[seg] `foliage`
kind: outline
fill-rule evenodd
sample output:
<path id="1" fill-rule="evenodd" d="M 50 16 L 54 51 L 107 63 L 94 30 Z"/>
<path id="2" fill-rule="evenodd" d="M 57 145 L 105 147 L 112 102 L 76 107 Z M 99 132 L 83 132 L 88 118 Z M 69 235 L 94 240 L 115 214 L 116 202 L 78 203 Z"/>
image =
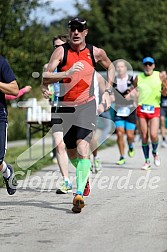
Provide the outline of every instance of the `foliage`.
<path id="1" fill-rule="evenodd" d="M 141 70 L 141 59 L 148 55 L 155 57 L 158 69 L 162 69 L 166 68 L 167 62 L 167 53 L 166 48 L 167 42 L 166 38 L 167 32 L 166 33 L 167 21 L 167 1 L 163 0 L 147 0 L 143 1 L 139 0 L 134 1 L 132 0 L 86 0 L 89 7 L 87 10 L 83 9 L 81 5 L 76 4 L 80 14 L 83 15 L 88 20 L 90 29 L 89 34 L 90 41 L 94 44 L 105 49 L 109 57 L 113 60 L 120 58 L 123 58 L 131 63 L 134 69 Z"/>
<path id="2" fill-rule="evenodd" d="M 75 0 L 75 7 L 80 15 L 88 20 L 89 30 L 87 41 L 99 47 L 104 48 L 108 55 L 113 60 L 123 58 L 131 62 L 134 66 L 134 68 L 140 70 L 142 57 L 149 55 L 155 57 L 158 69 L 164 69 L 167 64 L 167 53 L 166 49 L 167 43 L 166 37 L 167 17 L 167 1 L 163 0 L 147 0 L 143 1 L 139 0 L 134 1 L 132 0 L 85 0 L 88 6 L 86 9 Z M 42 4 L 40 0 L 28 0 L 24 1 L 18 0 L 8 0 L 0 4 L 0 12 L 1 16 L 0 27 L 0 48 L 1 52 L 9 61 L 17 77 L 20 87 L 29 84 L 34 87 L 40 84 L 40 78 L 36 79 L 32 78 L 32 73 L 37 72 L 41 73 L 43 65 L 47 62 L 50 57 L 52 49 L 51 41 L 53 36 L 61 33 L 66 33 L 67 21 L 69 17 L 64 18 L 58 21 L 52 22 L 51 25 L 46 27 L 43 23 L 39 24 L 36 20 L 30 20 L 30 13 Z M 56 16 L 56 10 L 52 10 L 55 15 Z M 46 5 L 49 6 L 49 0 Z"/>
<path id="3" fill-rule="evenodd" d="M 26 139 L 26 110 L 24 109 L 9 107 L 8 110 L 8 140 L 11 141 L 15 140 Z"/>
<path id="4" fill-rule="evenodd" d="M 46 6 L 42 5 L 40 0 L 28 0 L 24 1 L 18 0 L 9 0 L 5 1 L 0 1 L 0 13 L 1 17 L 0 22 L 0 54 L 4 56 L 9 62 L 13 70 L 20 88 L 26 85 L 32 85 L 32 91 L 28 94 L 24 95 L 24 97 L 20 97 L 17 101 L 29 98 L 30 97 L 35 97 L 39 100 L 42 96 L 40 88 L 41 78 L 41 74 L 43 69 L 43 65 L 48 62 L 52 51 L 52 39 L 55 34 L 55 29 L 50 29 L 43 24 L 38 23 L 36 19 L 32 20 L 30 17 L 31 12 L 40 6 L 45 7 Z M 8 140 L 18 140 L 16 139 L 26 138 L 25 115 L 25 111 L 15 108 L 10 110 L 10 106 L 13 102 L 8 101 L 9 115 Z M 36 72 L 40 73 L 40 78 L 32 78 L 32 72 Z M 49 9 L 49 0 L 46 4 Z M 18 135 L 18 128 L 20 132 Z"/>
<path id="5" fill-rule="evenodd" d="M 37 72 L 41 73 L 43 66 L 48 60 L 50 56 L 51 48 L 51 38 L 48 34 L 43 24 L 40 24 L 35 20 L 30 19 L 30 13 L 38 7 L 42 5 L 40 0 L 28 0 L 24 1 L 16 0 L 7 0 L 0 3 L 0 13 L 1 17 L 0 24 L 0 52 L 9 62 L 17 78 L 18 83 L 20 88 L 26 85 L 32 85 L 33 88 L 37 85 L 40 85 L 40 78 L 37 80 L 32 77 L 32 72 Z M 49 4 L 49 0 L 47 4 Z"/>

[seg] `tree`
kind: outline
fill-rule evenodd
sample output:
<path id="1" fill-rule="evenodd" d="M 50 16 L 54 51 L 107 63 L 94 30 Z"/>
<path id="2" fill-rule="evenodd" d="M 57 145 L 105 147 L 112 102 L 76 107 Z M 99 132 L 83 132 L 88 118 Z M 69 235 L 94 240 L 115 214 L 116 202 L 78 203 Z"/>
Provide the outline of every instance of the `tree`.
<path id="1" fill-rule="evenodd" d="M 166 38 L 167 16 L 167 1 L 163 0 L 147 0 L 143 1 L 139 0 L 134 1 L 132 0 L 86 0 L 88 7 L 85 11 L 80 4 L 75 4 L 80 14 L 84 14 L 84 16 L 90 22 L 90 26 L 89 38 L 92 43 L 104 48 L 111 59 L 111 60 L 115 60 L 119 58 L 123 58 L 131 63 L 134 69 L 141 69 L 141 59 L 146 56 L 149 55 L 155 58 L 157 68 L 162 69 L 166 68 L 167 62 L 167 53 L 166 48 L 167 42 Z"/>
<path id="2" fill-rule="evenodd" d="M 44 7 L 40 0 L 28 0 L 24 1 L 16 0 L 7 0 L 0 3 L 0 13 L 1 17 L 0 24 L 0 53 L 9 61 L 16 76 L 20 87 L 27 85 L 37 86 L 37 80 L 32 77 L 32 72 L 42 72 L 43 65 L 47 62 L 50 55 L 51 49 L 51 39 L 47 33 L 48 29 L 45 29 L 44 24 L 39 24 L 36 19 L 30 19 L 30 15 L 32 11 L 39 7 Z M 49 6 L 49 2 L 49 1 L 45 3 Z M 38 79 L 38 83 L 40 83 L 40 79 Z"/>
<path id="3" fill-rule="evenodd" d="M 7 0 L 5 1 L 0 1 L 0 17 L 1 15 L 0 24 L 0 54 L 4 56 L 9 62 L 15 74 L 20 88 L 26 85 L 31 85 L 33 88 L 31 93 L 25 96 L 28 97 L 28 96 L 32 97 L 41 98 L 40 84 L 41 78 L 36 79 L 32 77 L 32 72 L 38 72 L 41 74 L 44 65 L 48 60 L 50 56 L 52 46 L 51 45 L 52 37 L 48 36 L 48 29 L 45 28 L 43 24 L 39 24 L 36 20 L 30 20 L 30 13 L 38 7 L 43 5 L 40 4 L 41 0 L 28 0 L 24 1 L 16 0 Z M 14 108 L 9 108 L 9 139 L 12 140 L 16 139 L 25 138 L 25 128 L 25 111 Z M 18 123 L 20 131 L 18 135 Z M 48 0 L 47 7 L 49 3 Z M 20 99 L 25 99 L 21 97 Z"/>

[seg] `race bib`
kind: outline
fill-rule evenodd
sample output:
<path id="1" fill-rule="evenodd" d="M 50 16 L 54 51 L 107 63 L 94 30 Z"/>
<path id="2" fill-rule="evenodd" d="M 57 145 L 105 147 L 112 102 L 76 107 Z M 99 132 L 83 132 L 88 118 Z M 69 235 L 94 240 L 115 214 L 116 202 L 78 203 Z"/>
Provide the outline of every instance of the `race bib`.
<path id="1" fill-rule="evenodd" d="M 117 112 L 117 116 L 119 116 L 126 117 L 130 115 L 130 108 L 126 107 L 121 107 L 119 108 L 118 108 Z"/>
<path id="2" fill-rule="evenodd" d="M 141 108 L 141 112 L 148 113 L 154 113 L 155 111 L 155 109 L 153 105 L 150 105 L 142 104 Z"/>

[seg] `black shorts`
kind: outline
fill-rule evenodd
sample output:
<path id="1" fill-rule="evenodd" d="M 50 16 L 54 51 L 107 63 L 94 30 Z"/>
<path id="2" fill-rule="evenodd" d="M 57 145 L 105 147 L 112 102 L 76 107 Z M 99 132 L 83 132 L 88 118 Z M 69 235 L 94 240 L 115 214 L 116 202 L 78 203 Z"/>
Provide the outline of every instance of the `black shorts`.
<path id="1" fill-rule="evenodd" d="M 52 132 L 59 132 L 59 131 L 64 133 L 64 141 L 66 145 L 67 149 L 73 149 L 77 147 L 76 142 L 77 140 L 82 139 L 87 140 L 85 141 L 90 142 L 92 137 L 92 133 L 96 128 L 96 104 L 95 100 L 93 100 L 85 104 L 73 107 L 59 107 L 55 113 L 54 112 L 54 108 L 52 108 L 52 120 L 51 118 L 52 126 Z"/>
<path id="2" fill-rule="evenodd" d="M 167 107 L 161 107 L 160 110 L 160 116 L 167 117 Z"/>

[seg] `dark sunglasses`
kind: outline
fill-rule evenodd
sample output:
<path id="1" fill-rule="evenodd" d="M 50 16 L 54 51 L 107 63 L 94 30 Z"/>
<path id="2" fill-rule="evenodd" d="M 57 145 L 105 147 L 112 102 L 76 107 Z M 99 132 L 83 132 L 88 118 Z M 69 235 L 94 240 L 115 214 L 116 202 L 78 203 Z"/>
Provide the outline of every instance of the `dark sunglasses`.
<path id="1" fill-rule="evenodd" d="M 144 66 L 148 66 L 146 65 L 152 66 L 154 64 L 150 62 L 146 62 L 145 64 L 144 62 Z"/>
<path id="2" fill-rule="evenodd" d="M 70 29 L 72 32 L 75 32 L 76 29 L 78 32 L 83 32 L 84 31 L 84 27 L 82 26 L 71 26 Z"/>
<path id="3" fill-rule="evenodd" d="M 57 48 L 62 45 L 54 45 L 54 48 Z"/>

